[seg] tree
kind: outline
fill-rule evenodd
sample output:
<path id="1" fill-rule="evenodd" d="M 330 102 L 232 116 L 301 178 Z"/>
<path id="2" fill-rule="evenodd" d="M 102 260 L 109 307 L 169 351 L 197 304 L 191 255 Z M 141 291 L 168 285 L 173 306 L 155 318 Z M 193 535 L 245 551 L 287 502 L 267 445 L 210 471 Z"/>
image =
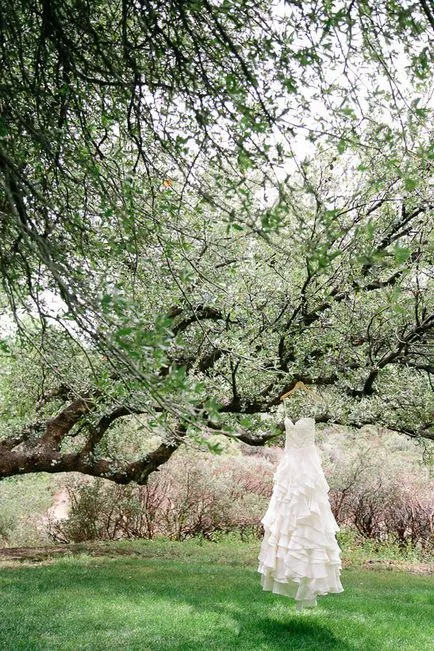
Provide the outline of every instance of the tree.
<path id="1" fill-rule="evenodd" d="M 10 370 L 4 379 L 5 409 L 1 442 L 0 477 L 28 472 L 76 470 L 120 482 L 143 481 L 185 440 L 212 428 L 253 444 L 262 444 L 277 433 L 257 416 L 277 407 L 280 395 L 300 379 L 321 389 L 323 400 L 316 420 L 359 426 L 373 421 L 416 437 L 433 438 L 431 377 L 433 372 L 432 235 L 432 145 L 430 140 L 431 10 L 423 3 L 399 7 L 394 3 L 357 2 L 339 10 L 326 3 L 288 4 L 278 17 L 269 3 L 207 3 L 205 13 L 194 3 L 58 3 L 8 3 L 3 33 L 7 99 L 2 105 L 3 242 L 1 262 L 5 308 L 14 315 L 20 340 L 3 342 Z M 155 449 L 145 452 L 140 437 L 130 455 L 108 447 L 119 419 L 134 420 L 139 428 L 164 435 Z M 406 77 L 392 62 L 409 63 Z M 376 82 L 361 93 L 359 85 L 375 78 Z"/>

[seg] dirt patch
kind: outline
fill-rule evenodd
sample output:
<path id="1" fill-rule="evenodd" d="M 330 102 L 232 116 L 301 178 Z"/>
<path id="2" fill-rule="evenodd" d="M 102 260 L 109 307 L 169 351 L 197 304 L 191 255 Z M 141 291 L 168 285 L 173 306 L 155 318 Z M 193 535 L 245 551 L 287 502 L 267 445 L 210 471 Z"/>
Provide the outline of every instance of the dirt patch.
<path id="1" fill-rule="evenodd" d="M 0 562 L 22 561 L 36 563 L 63 556 L 70 556 L 74 554 L 86 553 L 92 556 L 116 556 L 120 555 L 127 556 L 136 556 L 138 552 L 112 547 L 108 548 L 103 546 L 88 545 L 84 544 L 67 544 L 55 546 L 33 547 L 7 548 L 0 549 Z"/>
<path id="2" fill-rule="evenodd" d="M 35 561 L 35 562 L 44 560 L 52 556 L 66 555 L 71 553 L 68 545 L 55 547 L 53 546 L 41 547 L 32 547 L 6 548 L 0 549 L 0 561 Z"/>
<path id="3" fill-rule="evenodd" d="M 397 571 L 398 570 L 420 575 L 434 575 L 434 564 L 426 563 L 420 563 L 404 561 L 388 560 L 369 560 L 364 562 L 362 566 L 367 569 L 372 569 L 376 570 L 381 569 Z"/>
<path id="4" fill-rule="evenodd" d="M 56 521 L 66 519 L 68 516 L 70 504 L 69 495 L 67 489 L 63 488 L 54 495 L 53 503 L 52 506 L 48 509 L 46 518 L 52 521 Z"/>

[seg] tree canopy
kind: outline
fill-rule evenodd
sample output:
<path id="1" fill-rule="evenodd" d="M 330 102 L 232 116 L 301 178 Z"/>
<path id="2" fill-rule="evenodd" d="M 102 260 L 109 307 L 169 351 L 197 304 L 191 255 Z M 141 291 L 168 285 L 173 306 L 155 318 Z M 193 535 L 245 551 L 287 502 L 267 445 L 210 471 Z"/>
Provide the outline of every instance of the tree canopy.
<path id="1" fill-rule="evenodd" d="M 315 388 L 320 400 L 304 394 L 292 400 L 294 415 L 313 408 L 317 421 L 359 427 L 372 422 L 417 438 L 433 439 L 433 223 L 433 197 L 432 82 L 434 14 L 427 2 L 364 1 L 348 2 L 193 2 L 1 1 L 3 82 L 0 112 L 2 310 L 5 316 L 1 365 L 0 477 L 24 472 L 76 470 L 120 482 L 143 482 L 186 438 L 195 440 L 211 429 L 259 446 L 277 434 L 273 424 L 262 417 L 277 408 L 281 395 L 299 380 Z M 126 442 L 121 422 L 133 430 Z"/>

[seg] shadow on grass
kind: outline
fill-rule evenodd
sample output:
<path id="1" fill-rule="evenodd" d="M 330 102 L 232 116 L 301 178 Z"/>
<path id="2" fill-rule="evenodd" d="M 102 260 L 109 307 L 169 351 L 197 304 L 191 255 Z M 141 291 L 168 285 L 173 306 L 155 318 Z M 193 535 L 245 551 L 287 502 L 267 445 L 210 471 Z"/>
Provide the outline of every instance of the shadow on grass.
<path id="1" fill-rule="evenodd" d="M 317 622 L 292 620 L 287 622 L 280 622 L 270 618 L 264 617 L 256 620 L 254 626 L 250 625 L 250 636 L 268 644 L 268 648 L 277 650 L 284 649 L 314 649 L 319 651 L 323 649 L 348 651 L 354 648 L 341 640 L 328 629 Z"/>
<path id="2" fill-rule="evenodd" d="M 385 648 L 378 640 L 378 634 L 368 617 L 375 608 L 383 621 L 393 621 L 393 606 L 387 599 L 367 604 L 370 586 L 354 589 L 346 593 L 321 598 L 318 609 L 297 613 L 292 600 L 262 592 L 255 571 L 242 568 L 192 563 L 132 558 L 83 558 L 59 559 L 54 564 L 8 568 L 3 571 L 0 583 L 0 618 L 3 630 L 0 634 L 0 648 L 10 650 L 65 649 L 77 651 L 87 649 L 95 651 L 120 647 L 133 651 L 191 651 L 203 649 L 225 651 L 236 648 L 245 651 L 267 650 L 350 651 L 363 648 L 372 651 Z M 410 620 L 418 604 L 402 606 L 401 616 Z M 362 647 L 357 641 L 359 634 L 363 638 Z"/>

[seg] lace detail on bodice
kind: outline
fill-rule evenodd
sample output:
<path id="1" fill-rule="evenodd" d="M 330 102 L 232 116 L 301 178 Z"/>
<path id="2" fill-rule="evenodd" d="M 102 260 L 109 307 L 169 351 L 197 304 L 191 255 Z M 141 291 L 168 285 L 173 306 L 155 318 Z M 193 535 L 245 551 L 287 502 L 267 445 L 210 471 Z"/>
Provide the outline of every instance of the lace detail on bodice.
<path id="1" fill-rule="evenodd" d="M 286 437 L 285 449 L 294 448 L 300 448 L 310 446 L 315 444 L 315 418 L 305 417 L 300 419 L 294 424 L 289 417 L 285 417 L 284 421 L 285 425 Z"/>

